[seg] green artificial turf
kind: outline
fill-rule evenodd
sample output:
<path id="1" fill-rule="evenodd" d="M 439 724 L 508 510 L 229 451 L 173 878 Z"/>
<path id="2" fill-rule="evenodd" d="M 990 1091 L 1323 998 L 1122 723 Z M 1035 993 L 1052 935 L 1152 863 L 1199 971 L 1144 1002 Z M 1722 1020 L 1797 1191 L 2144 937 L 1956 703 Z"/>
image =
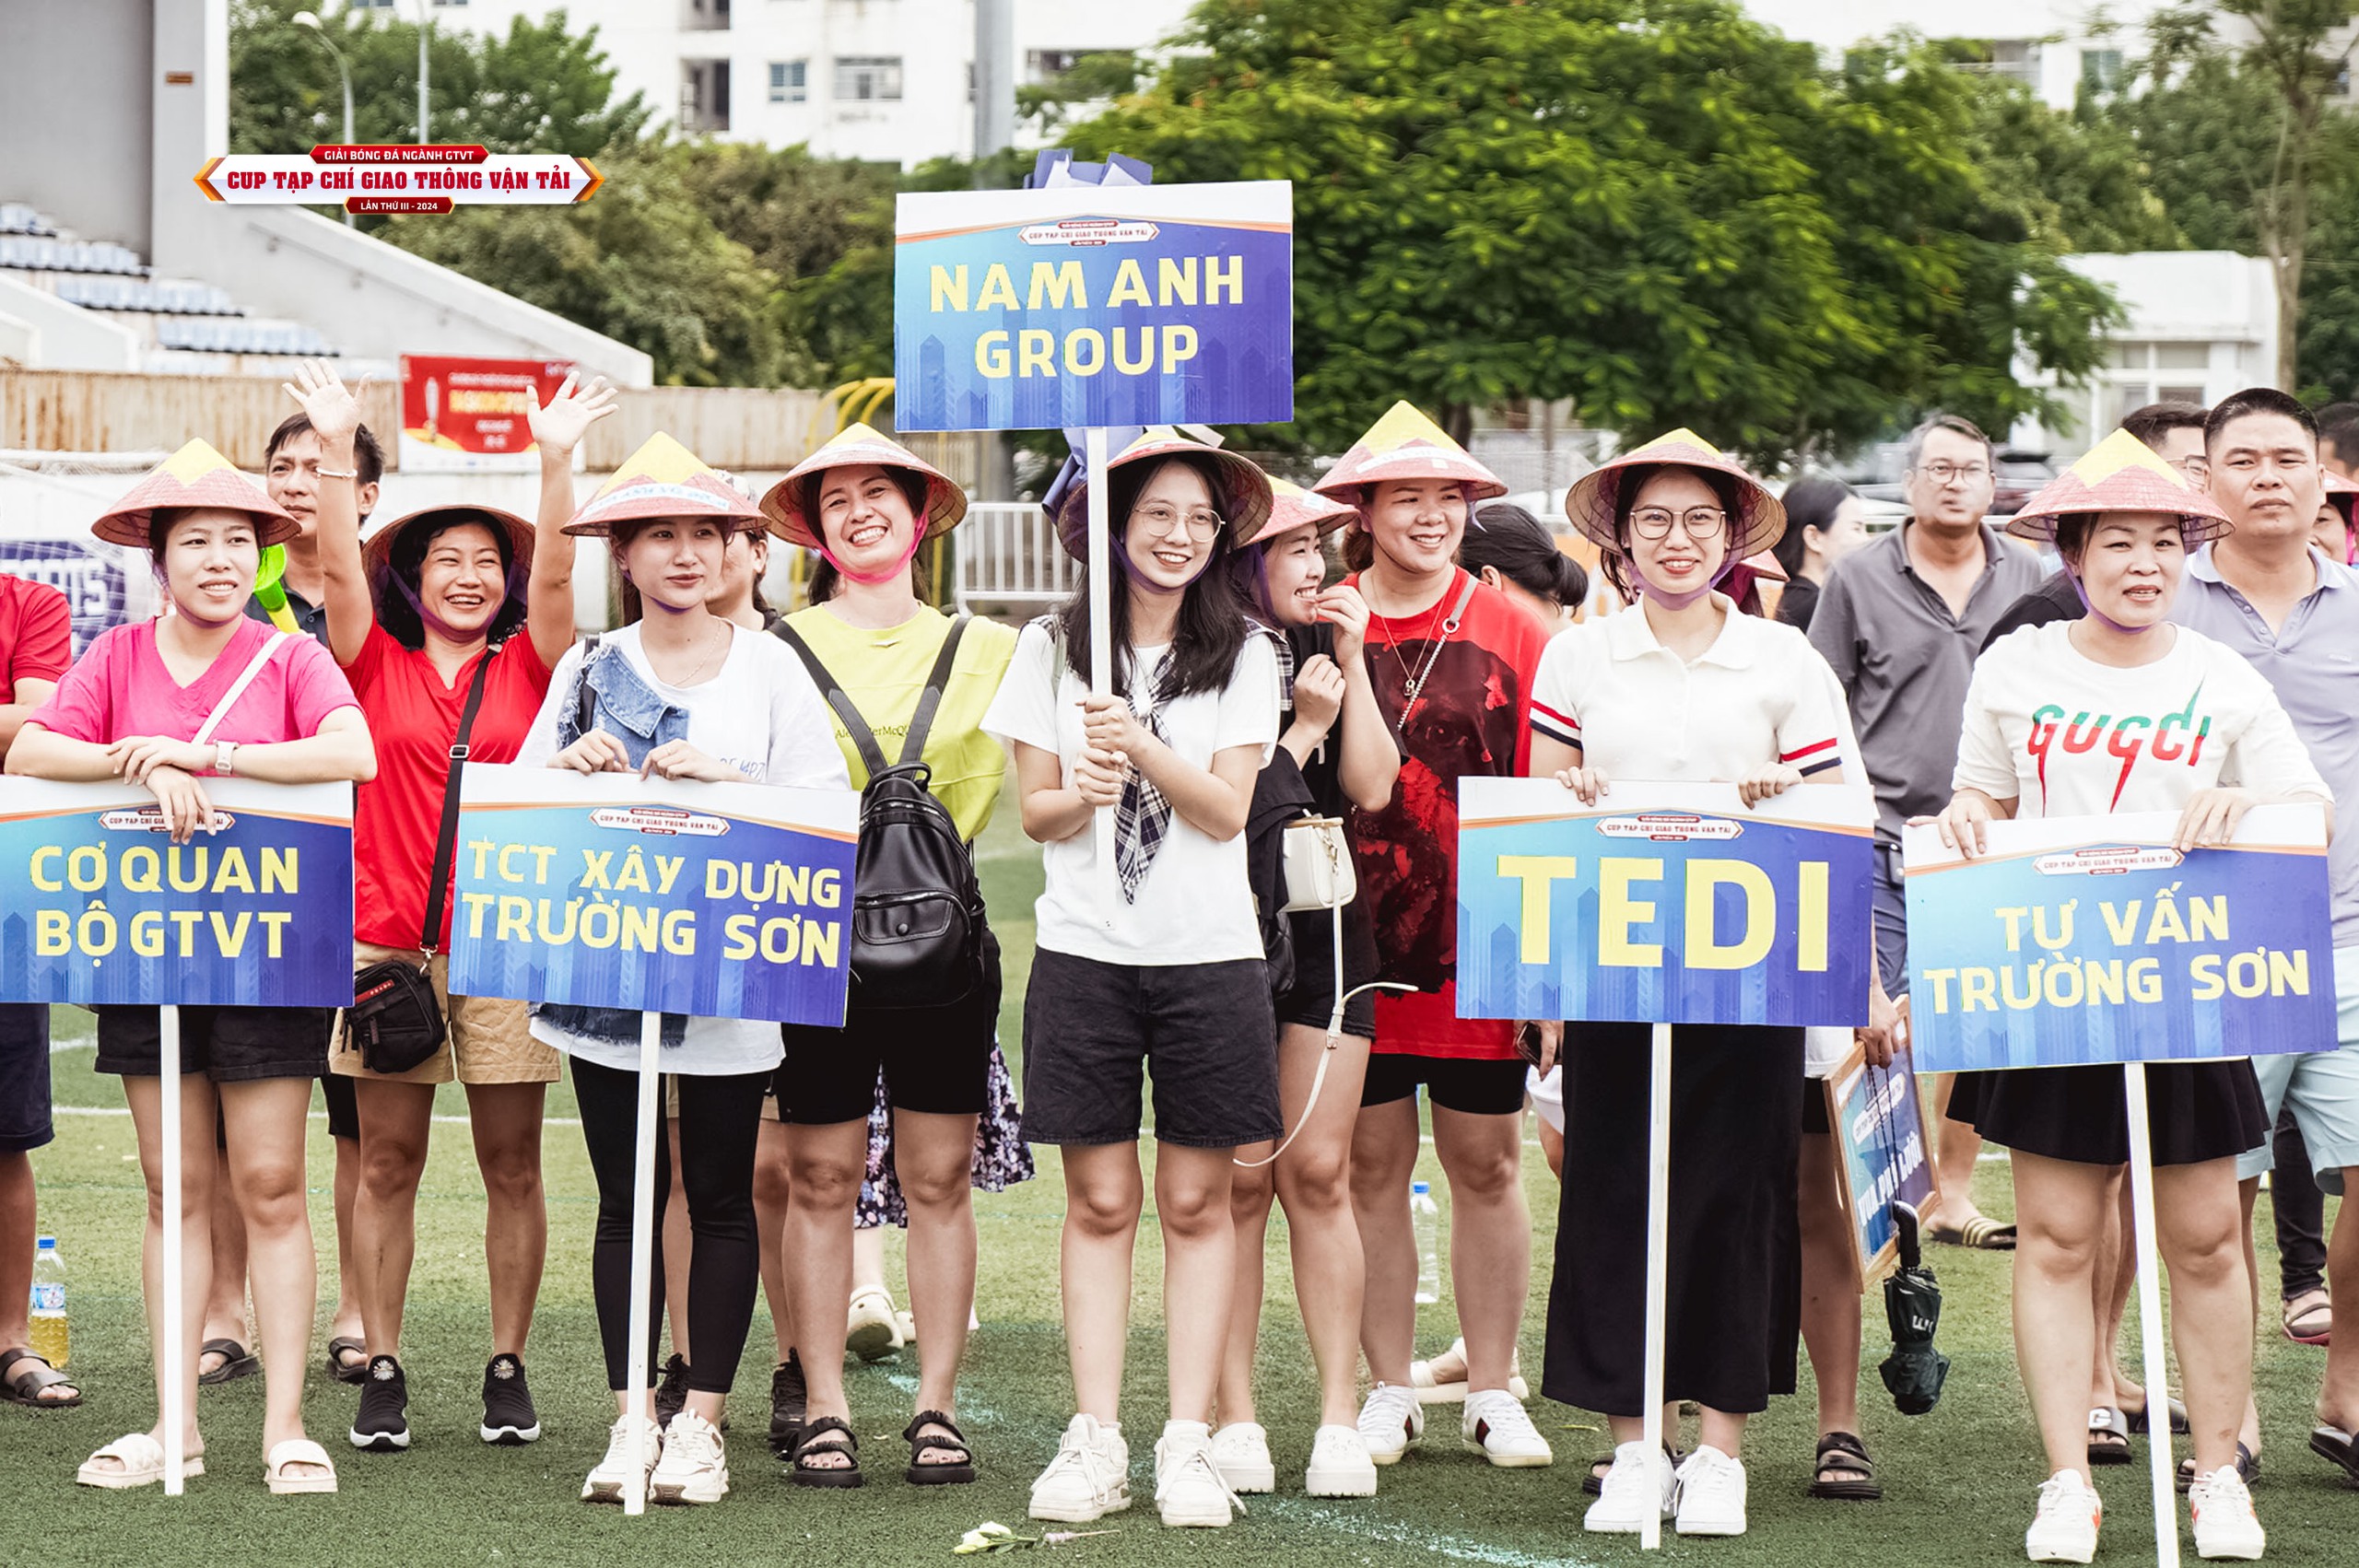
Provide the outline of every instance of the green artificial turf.
<path id="1" fill-rule="evenodd" d="M 911 1375 L 898 1359 L 855 1369 L 850 1386 L 871 1484 L 845 1493 L 792 1488 L 763 1448 L 771 1330 L 758 1310 L 732 1408 L 733 1495 L 717 1506 L 652 1511 L 640 1519 L 574 1501 L 610 1421 L 588 1288 L 593 1185 L 573 1125 L 547 1129 L 550 1260 L 527 1362 L 547 1436 L 524 1449 L 487 1449 L 475 1435 L 487 1331 L 480 1245 L 482 1194 L 463 1125 L 440 1125 L 423 1184 L 406 1337 L 415 1447 L 404 1456 L 358 1455 L 342 1443 L 357 1393 L 309 1368 L 305 1417 L 339 1461 L 343 1492 L 334 1498 L 270 1499 L 260 1483 L 260 1380 L 205 1390 L 201 1403 L 211 1469 L 180 1499 L 76 1488 L 73 1469 L 95 1445 L 155 1419 L 137 1276 L 140 1181 L 118 1085 L 91 1072 L 88 1046 L 55 1057 L 60 1106 L 58 1141 L 36 1156 L 42 1225 L 61 1236 L 69 1269 L 76 1372 L 89 1398 L 82 1410 L 42 1414 L 0 1406 L 0 1564 L 213 1563 L 826 1564 L 854 1568 L 947 1562 L 961 1531 L 990 1519 L 1024 1530 L 1027 1487 L 1052 1452 L 1071 1400 L 1058 1318 L 1057 1238 L 1062 1201 L 1054 1151 L 1040 1150 L 1040 1180 L 981 1199 L 980 1318 L 963 1383 L 962 1417 L 984 1472 L 975 1487 L 913 1490 L 900 1480 Z M 1052 1560 L 1078 1565 L 1261 1561 L 1309 1567 L 1394 1563 L 1637 1564 L 1636 1539 L 1588 1537 L 1579 1528 L 1583 1462 L 1607 1445 L 1594 1416 L 1536 1400 L 1535 1418 L 1558 1452 L 1553 1470 L 1495 1471 L 1459 1447 L 1455 1407 L 1438 1407 L 1424 1448 L 1385 1472 L 1374 1501 L 1310 1501 L 1299 1487 L 1318 1407 L 1277 1222 L 1273 1222 L 1259 1387 L 1283 1488 L 1225 1532 L 1166 1531 L 1155 1521 L 1149 1451 L 1163 1411 L 1159 1248 L 1152 1223 L 1142 1228 L 1127 1402 L 1137 1505 Z M 1806 1500 L 1813 1427 L 1809 1384 L 1756 1422 L 1747 1446 L 1751 1532 L 1742 1539 L 1684 1543 L 1667 1532 L 1661 1562 L 1746 1565 L 2016 1563 L 2042 1469 L 2011 1352 L 2006 1255 L 1935 1252 L 1947 1303 L 1940 1341 L 1955 1363 L 1941 1407 L 1921 1419 L 1896 1416 L 1872 1370 L 1887 1344 L 1877 1297 L 1869 1319 L 1864 1425 L 1888 1490 L 1881 1504 Z M 2272 1312 L 2259 1352 L 2269 1468 L 2257 1495 L 2273 1563 L 2359 1565 L 2359 1499 L 2303 1446 L 2322 1353 L 2279 1339 Z M 982 871 L 1010 981 L 1002 1037 L 1015 1059 L 1039 862 L 1014 830 L 1011 810 L 985 840 Z M 2153 1561 L 2143 1464 L 2099 1472 L 2107 1510 L 2100 1564 Z M 1535 1147 L 1525 1166 L 1537 1242 L 1522 1364 L 1538 1384 L 1556 1193 Z M 312 1123 L 312 1218 L 323 1258 L 319 1355 L 334 1292 L 329 1139 Z M 1421 1311 L 1420 1348 L 1438 1351 L 1455 1330 L 1446 1300 Z M 1984 1164 L 1977 1194 L 1992 1212 L 2012 1212 L 2003 1164 Z M 559 1084 L 548 1114 L 571 1117 L 571 1094 Z M 87 1016 L 61 1009 L 59 1030 L 88 1030 Z M 440 1111 L 463 1116 L 464 1098 L 446 1089 Z M 1420 1171 L 1449 1197 L 1429 1155 Z"/>

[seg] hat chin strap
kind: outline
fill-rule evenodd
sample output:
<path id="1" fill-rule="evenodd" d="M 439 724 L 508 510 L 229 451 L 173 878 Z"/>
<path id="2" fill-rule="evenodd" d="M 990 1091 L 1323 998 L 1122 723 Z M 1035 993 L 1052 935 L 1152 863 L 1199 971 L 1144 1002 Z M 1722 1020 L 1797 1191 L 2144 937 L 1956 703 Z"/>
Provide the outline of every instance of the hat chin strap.
<path id="1" fill-rule="evenodd" d="M 823 542 L 819 547 L 820 556 L 846 579 L 865 585 L 874 586 L 895 581 L 908 568 L 924 542 L 924 532 L 921 529 L 913 531 L 912 543 L 893 566 L 880 572 L 863 572 L 853 569 L 842 560 Z"/>
<path id="2" fill-rule="evenodd" d="M 2069 561 L 2064 561 L 2060 552 L 2060 568 L 2071 584 L 2086 615 L 2116 633 L 2127 636 L 2138 636 L 2154 630 L 2163 623 L 2159 620 L 2142 625 L 2132 626 L 2118 622 L 2095 608 L 2090 598 L 2081 575 Z"/>
<path id="3" fill-rule="evenodd" d="M 1112 558 L 1131 584 L 1140 591 L 1159 595 L 1182 594 L 1212 567 L 1215 556 L 1208 551 L 1203 560 L 1185 580 L 1175 586 L 1167 586 L 1145 577 L 1131 560 L 1123 541 L 1119 537 L 1111 537 L 1109 542 Z"/>
<path id="4" fill-rule="evenodd" d="M 1725 557 L 1720 567 L 1705 585 L 1695 590 L 1675 592 L 1662 589 L 1647 579 L 1632 556 L 1633 593 L 1663 604 L 1667 610 L 1676 611 L 1687 608 L 1708 596 L 1726 579 L 1738 563 L 1734 554 Z"/>

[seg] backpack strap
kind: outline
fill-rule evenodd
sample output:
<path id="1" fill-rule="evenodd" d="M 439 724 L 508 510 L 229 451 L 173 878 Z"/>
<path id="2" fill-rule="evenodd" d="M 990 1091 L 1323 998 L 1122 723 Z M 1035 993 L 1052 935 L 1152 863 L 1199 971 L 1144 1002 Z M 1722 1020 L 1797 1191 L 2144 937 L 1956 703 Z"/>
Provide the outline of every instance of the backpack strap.
<path id="1" fill-rule="evenodd" d="M 963 612 L 954 619 L 909 723 L 899 759 L 901 765 L 921 761 L 923 749 L 953 668 L 957 649 L 972 615 Z"/>
<path id="2" fill-rule="evenodd" d="M 429 873 L 429 888 L 420 948 L 429 958 L 434 954 L 440 936 L 455 848 L 460 813 L 462 771 L 469 753 L 469 738 L 484 692 L 494 650 L 487 646 L 476 666 L 449 753 L 443 807 Z"/>
<path id="3" fill-rule="evenodd" d="M 853 742 L 872 780 L 893 766 L 884 755 L 874 735 L 854 704 L 807 642 L 781 617 L 771 628 L 776 636 L 796 652 Z"/>

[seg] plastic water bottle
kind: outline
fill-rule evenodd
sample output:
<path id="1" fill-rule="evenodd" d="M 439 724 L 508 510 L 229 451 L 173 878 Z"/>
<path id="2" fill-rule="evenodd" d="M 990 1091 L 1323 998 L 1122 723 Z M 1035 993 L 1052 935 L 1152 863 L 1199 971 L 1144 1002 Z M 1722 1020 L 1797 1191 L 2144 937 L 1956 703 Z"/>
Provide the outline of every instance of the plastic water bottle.
<path id="1" fill-rule="evenodd" d="M 1419 1304 L 1434 1304 L 1440 1300 L 1439 1234 L 1440 1213 L 1426 1181 L 1414 1181 L 1410 1204 L 1418 1258 L 1418 1270 L 1414 1300 Z"/>
<path id="2" fill-rule="evenodd" d="M 63 1367 L 67 1362 L 70 1346 L 65 1269 L 54 1236 L 39 1236 L 29 1300 L 29 1350 L 54 1367 Z"/>

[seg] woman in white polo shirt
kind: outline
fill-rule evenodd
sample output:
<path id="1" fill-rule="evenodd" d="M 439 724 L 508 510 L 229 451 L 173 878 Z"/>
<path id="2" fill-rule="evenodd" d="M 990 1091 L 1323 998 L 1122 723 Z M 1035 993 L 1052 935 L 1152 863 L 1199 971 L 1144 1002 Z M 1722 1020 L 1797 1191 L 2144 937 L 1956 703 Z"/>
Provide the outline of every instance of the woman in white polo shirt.
<path id="1" fill-rule="evenodd" d="M 1803 1047 L 1801 1028 L 1682 1026 L 1673 1059 L 1666 1400 L 1694 1399 L 1702 1409 L 1698 1445 L 1659 1494 L 1642 1443 L 1641 1386 L 1650 1046 L 1648 1024 L 1568 1024 L 1564 1087 L 1568 1117 L 1543 1390 L 1552 1398 L 1607 1414 L 1617 1447 L 1586 1525 L 1590 1531 L 1637 1532 L 1647 1508 L 1659 1508 L 1684 1535 L 1738 1535 L 1745 1529 L 1745 1474 L 1737 1455 L 1747 1416 L 1795 1387 L 1799 1254 L 1794 1192 L 1802 1117 Z M 1593 805 L 1614 780 L 1734 782 L 1749 806 L 1804 781 L 1842 782 L 1845 720 L 1830 672 L 1800 631 L 1742 612 L 1716 587 L 1736 562 L 1774 544 L 1785 523 L 1778 500 L 1733 462 L 1684 429 L 1643 446 L 1586 476 L 1567 497 L 1569 520 L 1604 550 L 1603 570 L 1634 610 L 1575 626 L 1550 643 L 1534 686 L 1530 773 L 1557 778 Z M 1884 1050 L 1890 1008 L 1880 996 L 1871 1049 Z"/>

